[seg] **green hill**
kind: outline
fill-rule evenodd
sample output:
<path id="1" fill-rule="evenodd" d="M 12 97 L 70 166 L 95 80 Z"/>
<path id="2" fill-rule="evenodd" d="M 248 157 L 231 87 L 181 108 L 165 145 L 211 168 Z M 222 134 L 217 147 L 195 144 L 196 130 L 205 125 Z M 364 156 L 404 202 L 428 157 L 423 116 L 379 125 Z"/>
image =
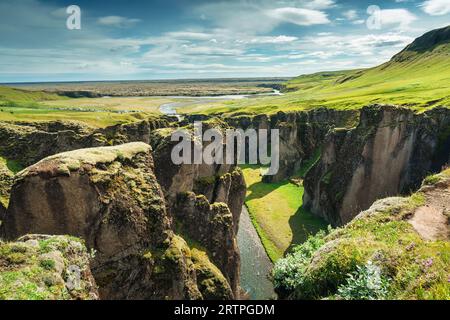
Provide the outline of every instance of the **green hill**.
<path id="1" fill-rule="evenodd" d="M 55 94 L 52 94 L 41 91 L 33 91 L 17 89 L 8 87 L 0 86 L 0 101 L 17 102 L 36 102 L 46 100 L 55 100 L 61 99 L 63 98 Z"/>
<path id="2" fill-rule="evenodd" d="M 186 112 L 192 111 L 214 113 L 254 113 L 309 109 L 323 106 L 331 108 L 344 109 L 360 108 L 365 105 L 376 103 L 396 104 L 409 107 L 419 111 L 439 105 L 450 106 L 450 26 L 444 28 L 431 31 L 418 38 L 389 61 L 377 67 L 366 69 L 316 73 L 295 78 L 286 83 L 287 92 L 284 96 L 259 99 L 242 100 L 210 105 L 203 105 L 202 108 L 186 109 Z"/>

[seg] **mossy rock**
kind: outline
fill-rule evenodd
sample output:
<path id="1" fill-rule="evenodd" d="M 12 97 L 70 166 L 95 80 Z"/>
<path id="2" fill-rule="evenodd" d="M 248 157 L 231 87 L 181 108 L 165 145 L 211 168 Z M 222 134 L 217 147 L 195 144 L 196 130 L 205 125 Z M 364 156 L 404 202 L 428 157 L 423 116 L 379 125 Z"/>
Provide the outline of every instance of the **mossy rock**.
<path id="1" fill-rule="evenodd" d="M 97 287 L 89 266 L 91 257 L 82 241 L 74 237 L 62 236 L 27 235 L 14 242 L 0 242 L 0 300 L 47 300 L 98 299 Z"/>

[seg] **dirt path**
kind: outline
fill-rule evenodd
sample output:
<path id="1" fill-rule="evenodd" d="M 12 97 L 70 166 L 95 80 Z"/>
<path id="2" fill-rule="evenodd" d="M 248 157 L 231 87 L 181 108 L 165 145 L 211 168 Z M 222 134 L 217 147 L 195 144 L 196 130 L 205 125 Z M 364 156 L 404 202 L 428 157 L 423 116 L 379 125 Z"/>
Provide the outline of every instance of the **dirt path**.
<path id="1" fill-rule="evenodd" d="M 409 221 L 422 238 L 426 240 L 450 240 L 450 228 L 449 224 L 450 204 L 450 181 L 441 182 L 434 186 L 422 188 L 422 190 L 426 198 L 426 204 L 416 209 L 414 214 Z"/>

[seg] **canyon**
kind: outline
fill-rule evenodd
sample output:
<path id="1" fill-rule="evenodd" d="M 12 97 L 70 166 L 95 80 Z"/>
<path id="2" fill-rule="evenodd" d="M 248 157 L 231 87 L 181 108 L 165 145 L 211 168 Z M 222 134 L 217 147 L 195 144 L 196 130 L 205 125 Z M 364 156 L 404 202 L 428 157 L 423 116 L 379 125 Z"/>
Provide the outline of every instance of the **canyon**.
<path id="1" fill-rule="evenodd" d="M 5 158 L 16 161 L 26 168 L 12 178 L 12 173 L 2 176 L 2 190 L 9 196 L 9 204 L 2 207 L 1 237 L 11 241 L 29 234 L 69 235 L 83 239 L 88 250 L 96 250 L 90 266 L 102 299 L 236 299 L 241 297 L 240 278 L 240 256 L 236 238 L 246 189 L 244 178 L 237 165 L 173 164 L 169 155 L 176 142 L 171 142 L 170 135 L 178 126 L 189 126 L 199 115 L 185 118 L 181 123 L 174 117 L 160 116 L 134 123 L 97 129 L 76 123 L 64 122 L 0 124 L 0 147 Z M 396 106 L 372 105 L 357 111 L 342 111 L 319 109 L 305 112 L 279 113 L 271 115 L 229 117 L 218 121 L 212 117 L 201 116 L 206 127 L 223 126 L 244 129 L 252 128 L 279 129 L 281 169 L 277 175 L 263 178 L 274 180 L 287 178 L 316 153 L 320 154 L 304 180 L 305 191 L 304 203 L 313 213 L 324 218 L 334 226 L 343 225 L 378 199 L 415 190 L 430 172 L 438 172 L 450 159 L 450 111 L 445 108 L 436 108 L 420 115 Z"/>

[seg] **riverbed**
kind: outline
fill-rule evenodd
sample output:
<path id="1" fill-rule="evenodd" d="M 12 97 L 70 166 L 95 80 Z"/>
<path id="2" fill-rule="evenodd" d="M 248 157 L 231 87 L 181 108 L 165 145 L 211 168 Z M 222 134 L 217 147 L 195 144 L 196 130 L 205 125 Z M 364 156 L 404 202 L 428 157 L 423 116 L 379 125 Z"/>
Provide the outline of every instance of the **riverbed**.
<path id="1" fill-rule="evenodd" d="M 272 263 L 267 255 L 259 237 L 251 221 L 247 208 L 244 205 L 242 210 L 237 238 L 241 259 L 241 270 L 240 274 L 241 278 L 241 287 L 246 292 L 250 299 L 255 300 L 264 300 L 271 299 L 276 297 L 274 290 L 272 281 L 269 278 L 272 268 Z"/>

